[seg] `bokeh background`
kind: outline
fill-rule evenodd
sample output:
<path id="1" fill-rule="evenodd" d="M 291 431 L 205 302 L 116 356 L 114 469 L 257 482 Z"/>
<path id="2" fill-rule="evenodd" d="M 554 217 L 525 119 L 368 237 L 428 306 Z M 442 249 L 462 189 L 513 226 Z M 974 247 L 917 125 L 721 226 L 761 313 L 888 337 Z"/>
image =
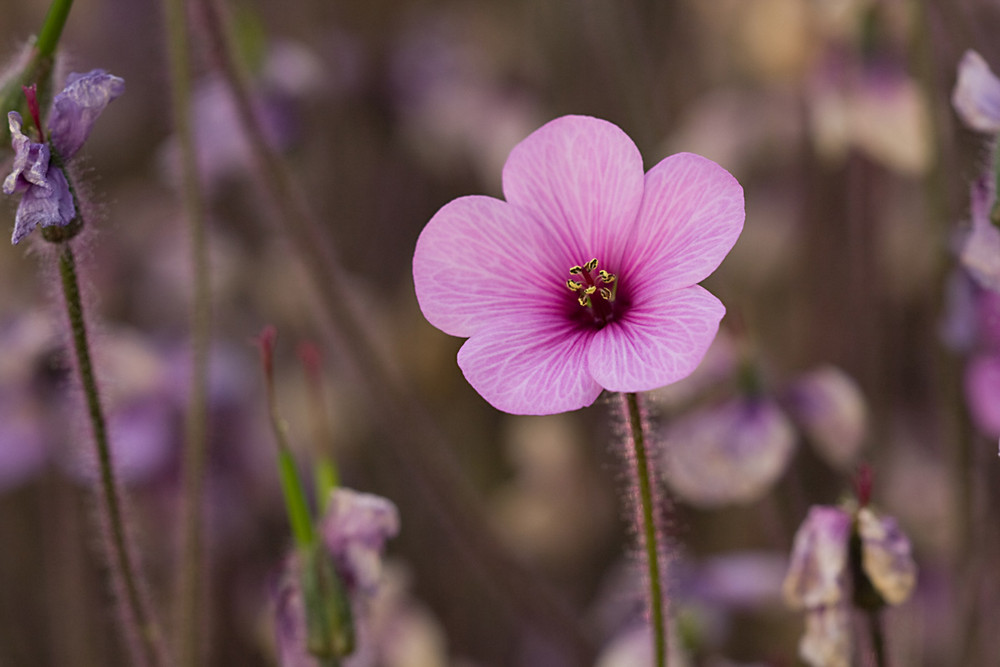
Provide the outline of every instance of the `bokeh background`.
<path id="1" fill-rule="evenodd" d="M 781 601 L 781 583 L 795 530 L 813 504 L 837 504 L 850 490 L 855 467 L 864 460 L 874 471 L 874 501 L 910 535 L 921 576 L 913 599 L 886 616 L 895 665 L 988 665 L 1000 654 L 994 623 L 1000 612 L 997 433 L 970 413 L 966 364 L 981 354 L 975 309 L 984 296 L 959 269 L 954 250 L 968 219 L 968 185 L 989 162 L 989 138 L 964 129 L 949 104 L 959 59 L 971 47 L 1000 68 L 1000 9 L 980 0 L 522 0 L 447 2 L 412 0 L 239 2 L 224 8 L 268 138 L 287 162 L 336 255 L 341 280 L 320 286 L 270 208 L 203 27 L 195 18 L 192 57 L 199 73 L 194 109 L 201 174 L 208 195 L 213 315 L 210 456 L 207 494 L 209 665 L 276 665 L 271 599 L 289 543 L 254 336 L 268 323 L 278 326 L 278 397 L 304 467 L 317 447 L 336 456 L 346 486 L 387 496 L 399 505 L 403 531 L 390 545 L 375 665 L 643 665 L 611 650 L 642 620 L 641 584 L 621 503 L 619 404 L 613 395 L 578 413 L 534 418 L 499 415 L 467 385 L 453 359 L 461 343 L 424 322 L 413 295 L 410 258 L 419 230 L 443 203 L 470 192 L 500 196 L 500 170 L 511 147 L 549 119 L 568 113 L 600 116 L 621 126 L 639 146 L 648 167 L 677 150 L 700 152 L 730 170 L 746 188 L 746 231 L 708 286 L 729 308 L 720 342 L 694 380 L 648 398 L 658 445 L 684 440 L 695 460 L 714 440 L 723 459 L 693 491 L 681 480 L 668 485 L 677 632 L 692 665 L 794 665 L 803 619 Z M 187 388 L 190 276 L 187 226 L 181 212 L 162 6 L 149 0 L 77 0 L 62 39 L 65 72 L 104 68 L 126 79 L 127 93 L 104 112 L 84 150 L 82 185 L 94 208 L 81 262 L 114 443 L 154 604 L 167 623 L 177 564 L 180 453 Z M 0 667 L 125 665 L 110 605 L 92 494 L 89 432 L 61 348 L 65 340 L 51 255 L 37 241 L 0 250 Z M 746 399 L 749 388 L 784 414 L 775 423 L 679 436 L 670 427 L 728 400 Z M 46 3 L 5 1 L 0 52 L 12 58 L 42 22 Z M 320 348 L 331 437 L 323 437 L 296 349 L 308 341 Z M 819 370 L 837 378 L 817 420 L 795 416 L 803 381 Z M 324 289 L 353 303 L 351 312 L 330 312 Z M 345 336 L 342 321 L 363 321 L 363 336 Z M 1 213 L 12 224 L 16 201 L 9 200 Z"/>

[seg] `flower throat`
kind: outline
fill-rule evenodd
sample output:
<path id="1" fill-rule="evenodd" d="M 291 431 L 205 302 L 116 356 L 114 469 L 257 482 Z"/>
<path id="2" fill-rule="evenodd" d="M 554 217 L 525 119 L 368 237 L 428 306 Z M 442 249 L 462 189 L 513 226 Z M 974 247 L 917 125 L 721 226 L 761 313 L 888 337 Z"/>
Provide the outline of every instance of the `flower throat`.
<path id="1" fill-rule="evenodd" d="M 569 272 L 573 277 L 569 279 L 565 283 L 568 289 L 578 295 L 577 302 L 591 317 L 596 324 L 603 326 L 614 318 L 616 297 L 618 284 L 616 275 L 611 273 L 604 269 L 598 269 L 598 259 L 594 258 L 582 266 L 578 265 L 570 268 Z"/>

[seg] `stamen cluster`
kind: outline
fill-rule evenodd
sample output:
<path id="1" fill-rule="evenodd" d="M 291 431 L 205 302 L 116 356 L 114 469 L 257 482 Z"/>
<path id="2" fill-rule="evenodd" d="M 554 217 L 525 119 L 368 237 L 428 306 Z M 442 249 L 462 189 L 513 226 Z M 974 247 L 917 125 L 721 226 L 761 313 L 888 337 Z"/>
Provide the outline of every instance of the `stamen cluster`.
<path id="1" fill-rule="evenodd" d="M 577 300 L 580 305 L 588 310 L 596 322 L 603 325 L 610 321 L 614 314 L 614 304 L 617 294 L 617 276 L 604 269 L 597 269 L 599 263 L 597 258 L 593 258 L 583 266 L 577 265 L 570 268 L 569 273 L 574 277 L 567 280 L 565 284 L 570 291 L 578 294 Z"/>

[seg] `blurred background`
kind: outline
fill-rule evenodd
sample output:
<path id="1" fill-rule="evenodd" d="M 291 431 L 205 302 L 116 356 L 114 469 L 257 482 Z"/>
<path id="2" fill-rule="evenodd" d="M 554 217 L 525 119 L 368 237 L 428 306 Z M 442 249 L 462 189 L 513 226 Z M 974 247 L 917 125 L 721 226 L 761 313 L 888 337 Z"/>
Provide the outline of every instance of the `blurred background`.
<path id="1" fill-rule="evenodd" d="M 670 500 L 671 581 L 678 638 L 691 665 L 793 665 L 804 621 L 781 600 L 781 585 L 795 531 L 812 504 L 834 505 L 848 495 L 859 462 L 872 466 L 874 503 L 910 536 L 921 575 L 913 597 L 887 614 L 889 648 L 898 665 L 987 665 L 1000 656 L 998 550 L 997 422 L 987 414 L 999 387 L 969 370 L 993 359 L 989 335 L 998 305 L 959 268 L 954 249 L 968 223 L 968 184 L 990 163 L 990 138 L 964 129 L 949 104 L 958 62 L 970 47 L 1000 68 L 1000 9 L 977 0 L 626 0 L 280 2 L 231 0 L 224 10 L 267 140 L 283 156 L 337 256 L 341 280 L 317 290 L 315 277 L 268 204 L 203 21 L 194 19 L 194 108 L 199 166 L 208 201 L 213 305 L 209 469 L 207 477 L 209 665 L 276 665 L 272 598 L 289 541 L 254 337 L 266 323 L 278 326 L 277 396 L 304 467 L 317 447 L 334 455 L 345 486 L 390 497 L 400 508 L 403 531 L 390 543 L 370 665 L 644 665 L 629 654 L 631 631 L 642 626 L 642 582 L 620 502 L 620 407 L 614 395 L 576 413 L 538 418 L 498 414 L 467 385 L 454 361 L 461 344 L 424 321 L 413 294 L 410 259 L 418 233 L 438 208 L 459 195 L 500 195 L 500 171 L 511 147 L 542 124 L 562 114 L 588 114 L 614 121 L 638 144 L 648 168 L 675 151 L 701 152 L 733 173 L 746 189 L 746 229 L 730 256 L 705 285 L 728 306 L 719 341 L 692 379 L 646 397 Z M 162 6 L 149 0 L 77 0 L 62 39 L 64 72 L 103 68 L 125 79 L 128 91 L 105 111 L 83 151 L 79 181 L 93 209 L 80 260 L 113 443 L 154 605 L 166 622 L 177 564 L 180 451 L 187 394 L 190 276 L 187 226 L 181 211 Z M 0 246 L 0 666 L 4 667 L 124 665 L 99 546 L 89 432 L 66 358 L 55 271 L 40 240 Z M 0 51 L 12 59 L 42 23 L 47 3 L 7 1 L 0 30 Z M 312 342 L 322 354 L 324 435 L 297 351 Z M 355 315 L 331 311 L 324 288 L 347 298 L 362 321 L 364 346 L 337 324 Z M 12 226 L 16 200 L 9 197 L 0 210 Z"/>

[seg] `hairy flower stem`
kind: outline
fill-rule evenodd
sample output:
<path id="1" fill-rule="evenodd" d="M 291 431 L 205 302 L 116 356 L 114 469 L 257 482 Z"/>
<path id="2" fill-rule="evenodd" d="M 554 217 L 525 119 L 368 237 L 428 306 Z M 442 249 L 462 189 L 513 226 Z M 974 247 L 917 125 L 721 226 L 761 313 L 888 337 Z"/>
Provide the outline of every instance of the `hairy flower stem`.
<path id="1" fill-rule="evenodd" d="M 140 654 L 138 663 L 150 667 L 162 667 L 164 661 L 160 646 L 160 630 L 147 606 L 141 591 L 138 572 L 127 538 L 121 498 L 115 476 L 104 415 L 90 354 L 74 254 L 69 242 L 60 244 L 59 267 L 78 371 L 86 401 L 97 452 L 103 508 L 111 539 L 109 561 L 112 571 L 120 580 L 122 590 L 118 603 L 124 605 L 123 616 L 133 623 Z"/>
<path id="2" fill-rule="evenodd" d="M 191 71 L 189 57 L 190 48 L 184 0 L 164 0 L 170 59 L 173 121 L 180 147 L 183 208 L 189 225 L 193 289 L 190 315 L 192 356 L 189 402 L 186 423 L 182 470 L 181 568 L 176 596 L 175 621 L 179 664 L 183 667 L 194 667 L 204 660 L 204 633 L 207 623 L 203 602 L 205 588 L 203 533 L 203 506 L 205 467 L 207 452 L 207 397 L 209 353 L 211 337 L 211 303 L 204 198 L 199 178 L 191 119 Z"/>
<path id="3" fill-rule="evenodd" d="M 654 641 L 654 666 L 665 667 L 667 660 L 667 640 L 662 582 L 660 569 L 661 559 L 661 548 L 654 489 L 654 483 L 649 466 L 641 413 L 637 394 L 628 392 L 624 396 L 626 403 L 634 450 L 635 470 L 638 483 L 641 520 L 642 526 L 635 527 L 645 549 L 649 589 L 649 611 Z"/>

